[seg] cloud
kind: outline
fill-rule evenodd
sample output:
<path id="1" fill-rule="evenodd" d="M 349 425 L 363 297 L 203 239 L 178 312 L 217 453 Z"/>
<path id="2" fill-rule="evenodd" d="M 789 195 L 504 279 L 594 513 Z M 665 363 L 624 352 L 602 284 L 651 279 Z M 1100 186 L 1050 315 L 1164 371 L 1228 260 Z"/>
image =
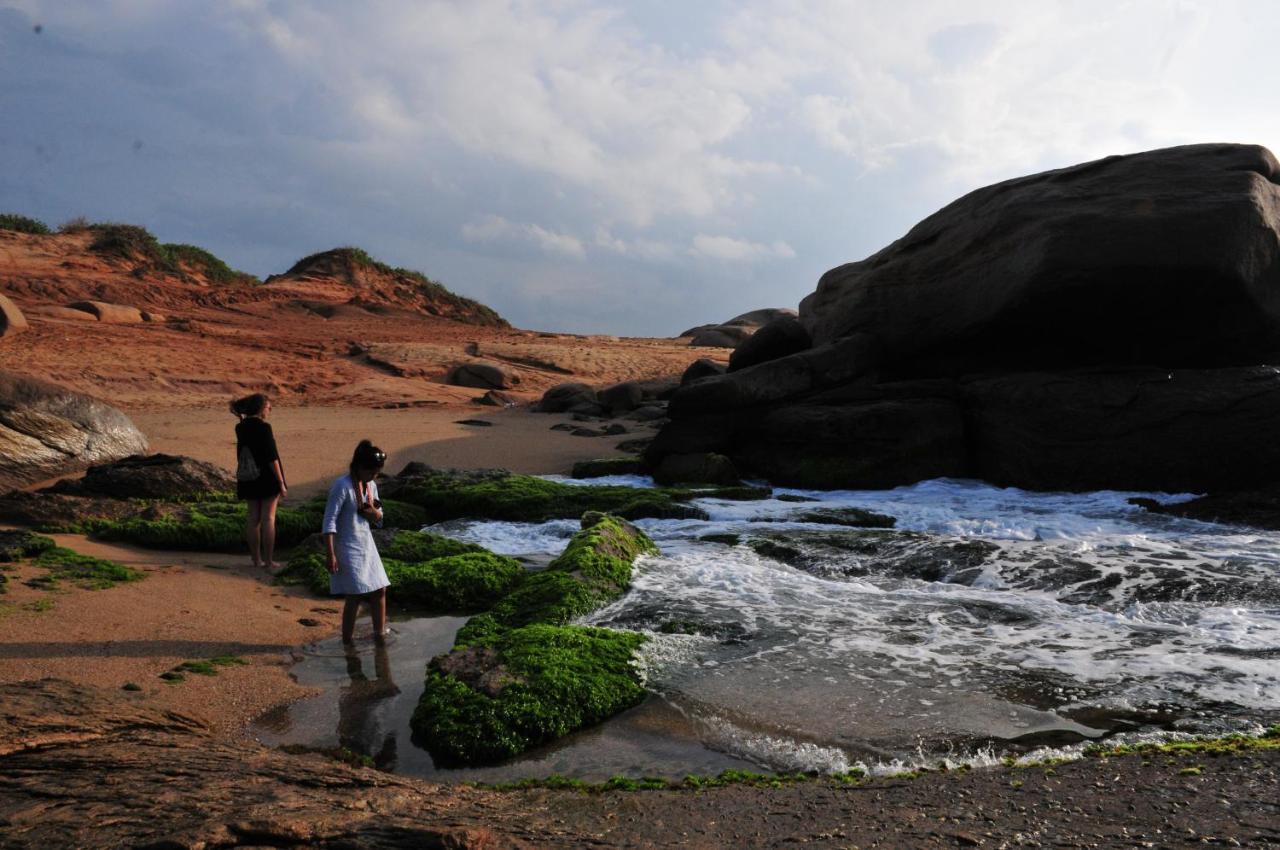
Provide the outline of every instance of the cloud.
<path id="1" fill-rule="evenodd" d="M 513 223 L 500 216 L 491 214 L 462 226 L 462 237 L 469 242 L 510 242 L 530 244 L 549 254 L 581 259 L 585 257 L 585 249 L 581 241 L 573 236 L 548 230 L 538 225 L 529 223 Z"/>
<path id="2" fill-rule="evenodd" d="M 790 259 L 795 257 L 795 252 L 787 243 L 779 240 L 766 244 L 725 236 L 714 236 L 703 234 L 696 234 L 688 251 L 691 256 L 705 259 L 732 262 L 753 262 L 772 259 Z"/>

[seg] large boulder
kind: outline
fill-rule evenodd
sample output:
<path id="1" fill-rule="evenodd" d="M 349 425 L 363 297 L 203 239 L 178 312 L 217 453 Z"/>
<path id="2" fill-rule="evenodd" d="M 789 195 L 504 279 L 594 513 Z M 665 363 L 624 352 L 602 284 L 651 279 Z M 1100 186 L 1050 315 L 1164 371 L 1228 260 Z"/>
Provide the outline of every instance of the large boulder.
<path id="1" fill-rule="evenodd" d="M 520 376 L 514 370 L 499 364 L 482 361 L 476 361 L 458 365 L 452 368 L 446 378 L 446 383 L 451 385 L 483 389 L 508 389 L 520 383 Z"/>
<path id="2" fill-rule="evenodd" d="M 993 483 L 1048 490 L 1136 489 L 1176 493 L 1249 487 L 1280 480 L 1280 441 L 1273 440 L 1271 431 L 1280 420 L 1280 373 L 1271 366 L 1200 370 L 1129 370 L 1095 373 L 1019 373 L 978 378 L 964 383 L 965 408 L 974 474 Z"/>
<path id="3" fill-rule="evenodd" d="M 82 301 L 69 304 L 69 308 L 92 314 L 99 322 L 117 324 L 131 324 L 142 323 L 144 320 L 142 312 L 137 308 L 125 305 L 114 304 L 98 301 Z"/>
<path id="4" fill-rule="evenodd" d="M 688 329 L 679 336 L 683 338 L 690 338 L 690 347 L 718 347 L 735 348 L 743 343 L 764 326 L 784 318 L 795 318 L 798 312 L 785 308 L 764 308 L 743 313 L 723 323 L 703 325 Z"/>
<path id="5" fill-rule="evenodd" d="M 1251 145 L 1205 144 L 1117 156 L 1005 182 L 973 191 L 917 224 L 905 236 L 870 257 L 828 271 L 801 305 L 800 318 L 818 345 L 858 332 L 874 333 L 899 374 L 958 374 L 975 371 L 1115 365 L 1209 366 L 1254 364 L 1280 349 L 1280 165 L 1268 149 Z"/>
<path id="6" fill-rule="evenodd" d="M 725 454 L 738 468 L 788 485 L 822 487 L 890 487 L 938 476 L 977 476 L 1004 485 L 1041 489 L 1222 490 L 1280 482 L 1280 451 L 1264 445 L 1270 424 L 1280 420 L 1280 377 L 1272 365 L 1280 359 L 1280 165 L 1270 152 L 1254 145 L 1193 145 L 1107 159 L 1009 181 L 972 192 L 916 225 L 906 236 L 871 257 L 829 271 L 801 306 L 800 321 L 812 344 L 797 335 L 776 347 L 761 333 L 734 353 L 730 373 L 689 381 L 671 398 L 670 421 L 645 450 L 645 463 L 656 470 L 669 455 Z"/>
<path id="7" fill-rule="evenodd" d="M 4 295 L 0 293 L 0 338 L 26 329 L 28 325 L 24 315 L 14 302 Z"/>
<path id="8" fill-rule="evenodd" d="M 106 464 L 90 466 L 82 479 L 60 482 L 55 491 L 71 494 L 94 495 L 120 499 L 159 499 L 180 501 L 214 493 L 235 490 L 235 479 L 229 471 L 216 465 L 184 456 L 154 454 L 132 456 Z"/>
<path id="9" fill-rule="evenodd" d="M 588 385 L 574 382 L 569 382 L 556 385 L 547 390 L 535 408 L 538 412 L 550 413 L 569 412 L 583 412 L 588 413 L 602 411 L 596 391 Z"/>
<path id="10" fill-rule="evenodd" d="M 773 360 L 803 351 L 811 347 L 812 341 L 807 331 L 796 316 L 781 316 L 760 329 L 736 348 L 729 358 L 728 371 L 733 372 L 761 363 Z"/>
<path id="11" fill-rule="evenodd" d="M 680 386 L 702 378 L 723 375 L 727 369 L 726 364 L 711 360 L 707 358 L 700 358 L 686 368 L 680 379 Z"/>
<path id="12" fill-rule="evenodd" d="M 51 383 L 0 370 L 0 489 L 30 484 L 80 470 L 90 465 L 107 462 L 143 452 L 147 446 L 146 439 L 125 414 L 102 401 Z"/>

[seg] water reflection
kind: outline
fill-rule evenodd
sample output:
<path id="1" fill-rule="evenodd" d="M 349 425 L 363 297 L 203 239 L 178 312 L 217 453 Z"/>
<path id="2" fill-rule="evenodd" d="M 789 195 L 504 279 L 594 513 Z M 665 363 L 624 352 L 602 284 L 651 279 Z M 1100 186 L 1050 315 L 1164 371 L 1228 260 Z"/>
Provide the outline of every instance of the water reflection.
<path id="1" fill-rule="evenodd" d="M 374 647 L 372 679 L 366 674 L 362 655 L 353 647 L 348 649 L 345 658 L 348 683 L 340 688 L 338 700 L 337 738 L 339 745 L 359 754 L 371 756 L 375 766 L 381 769 L 392 770 L 396 769 L 397 740 L 393 698 L 400 694 L 400 689 L 395 685 L 388 648 L 384 645 Z"/>

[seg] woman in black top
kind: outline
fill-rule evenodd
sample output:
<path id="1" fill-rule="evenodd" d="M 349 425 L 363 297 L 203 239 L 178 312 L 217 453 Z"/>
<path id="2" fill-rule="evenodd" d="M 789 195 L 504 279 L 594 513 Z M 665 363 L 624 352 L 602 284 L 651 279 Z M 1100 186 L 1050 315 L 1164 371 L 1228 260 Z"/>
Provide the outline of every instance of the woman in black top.
<path id="1" fill-rule="evenodd" d="M 277 567 L 273 559 L 274 553 L 276 511 L 280 498 L 288 493 L 280 458 L 271 427 L 267 422 L 271 404 L 264 394 L 254 394 L 231 403 L 231 411 L 241 419 L 235 428 L 237 440 L 237 497 L 248 502 L 246 534 L 254 567 L 264 566 L 273 573 Z"/>

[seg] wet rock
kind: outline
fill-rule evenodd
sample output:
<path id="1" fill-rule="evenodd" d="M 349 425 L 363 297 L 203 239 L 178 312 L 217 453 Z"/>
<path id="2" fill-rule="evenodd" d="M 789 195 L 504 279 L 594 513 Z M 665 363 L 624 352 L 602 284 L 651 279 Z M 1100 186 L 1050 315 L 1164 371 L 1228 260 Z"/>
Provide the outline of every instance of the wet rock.
<path id="1" fill-rule="evenodd" d="M 1280 489 L 1269 488 L 1254 490 L 1214 493 L 1188 501 L 1173 503 L 1162 503 L 1154 499 L 1142 497 L 1128 499 L 1129 503 L 1153 512 L 1210 522 L 1238 525 L 1243 525 L 1275 530 L 1280 528 Z"/>
<path id="2" fill-rule="evenodd" d="M 519 403 L 519 399 L 507 393 L 496 390 L 491 390 L 482 396 L 473 399 L 474 403 L 487 406 L 504 407 L 513 407 Z"/>
<path id="3" fill-rule="evenodd" d="M 476 419 L 466 419 L 462 420 L 458 420 L 454 423 L 473 427 L 491 427 L 495 424 L 491 421 Z"/>
<path id="4" fill-rule="evenodd" d="M 642 459 L 632 456 L 627 457 L 609 458 L 577 462 L 572 469 L 572 477 L 580 479 L 620 475 L 631 475 L 640 474 L 642 467 Z"/>
<path id="5" fill-rule="evenodd" d="M 599 392 L 599 400 L 609 411 L 614 416 L 634 410 L 642 404 L 645 396 L 644 391 L 639 382 L 635 381 L 628 381 L 605 388 Z"/>
<path id="6" fill-rule="evenodd" d="M 643 422 L 650 422 L 665 418 L 667 414 L 665 408 L 657 406 L 644 406 L 632 411 L 626 418 L 634 421 Z"/>
<path id="7" fill-rule="evenodd" d="M 16 304 L 5 295 L 0 294 L 0 338 L 18 333 L 28 328 L 27 320 Z"/>
<path id="8" fill-rule="evenodd" d="M 659 484 L 667 485 L 676 484 L 702 484 L 735 485 L 742 482 L 733 462 L 723 455 L 712 453 L 697 453 L 695 454 L 673 454 L 665 456 L 652 473 L 655 481 Z"/>
<path id="9" fill-rule="evenodd" d="M 131 306 L 115 304 L 98 301 L 81 301 L 66 305 L 71 309 L 92 314 L 97 320 L 103 323 L 118 324 L 138 324 L 144 321 L 142 313 L 139 309 Z"/>
<path id="10" fill-rule="evenodd" d="M 482 361 L 475 361 L 458 365 L 452 368 L 446 377 L 446 383 L 457 386 L 499 390 L 508 389 L 519 384 L 521 380 L 519 374 L 513 370 L 500 364 Z"/>
<path id="11" fill-rule="evenodd" d="M 102 401 L 51 383 L 7 372 L 0 372 L 0 489 L 18 486 L 74 472 L 90 465 L 119 459 L 145 451 L 146 439 L 124 413 Z"/>
<path id="12" fill-rule="evenodd" d="M 51 491 L 69 495 L 102 496 L 117 499 L 152 499 L 185 500 L 213 493 L 235 491 L 235 479 L 229 471 L 216 465 L 184 456 L 154 455 L 136 455 L 106 464 L 91 466 L 82 479 L 61 481 Z"/>

